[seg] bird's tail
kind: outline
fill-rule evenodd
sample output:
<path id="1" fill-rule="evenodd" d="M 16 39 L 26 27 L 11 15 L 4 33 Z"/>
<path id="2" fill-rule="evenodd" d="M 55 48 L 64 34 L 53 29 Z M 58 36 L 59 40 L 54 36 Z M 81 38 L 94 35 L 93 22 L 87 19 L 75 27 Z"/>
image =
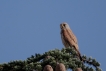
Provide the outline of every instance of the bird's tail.
<path id="1" fill-rule="evenodd" d="M 80 60 L 83 61 L 83 60 L 79 51 L 77 51 L 78 53 L 77 54 Z"/>
<path id="2" fill-rule="evenodd" d="M 80 60 L 83 61 L 82 56 L 81 58 L 81 54 L 77 49 L 77 55 Z"/>

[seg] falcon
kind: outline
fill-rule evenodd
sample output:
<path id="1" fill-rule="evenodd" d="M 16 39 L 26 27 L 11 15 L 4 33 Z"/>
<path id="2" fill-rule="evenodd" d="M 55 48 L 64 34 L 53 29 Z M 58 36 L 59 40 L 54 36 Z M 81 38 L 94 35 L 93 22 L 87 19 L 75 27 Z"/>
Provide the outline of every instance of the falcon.
<path id="1" fill-rule="evenodd" d="M 63 44 L 66 48 L 69 47 L 75 47 L 73 48 L 77 51 L 77 55 L 80 59 L 82 62 L 82 58 L 81 55 L 79 51 L 77 39 L 75 35 L 73 33 L 69 26 L 66 22 L 64 22 L 60 24 L 61 33 L 61 37 Z"/>

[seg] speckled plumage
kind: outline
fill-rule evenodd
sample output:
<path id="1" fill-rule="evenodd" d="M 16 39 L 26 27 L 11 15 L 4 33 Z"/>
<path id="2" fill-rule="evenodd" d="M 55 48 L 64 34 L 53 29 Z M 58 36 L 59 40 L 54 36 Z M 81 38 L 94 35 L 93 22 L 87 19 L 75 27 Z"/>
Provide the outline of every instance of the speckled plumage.
<path id="1" fill-rule="evenodd" d="M 69 47 L 74 47 L 74 49 L 78 52 L 77 56 L 78 55 L 81 60 L 82 60 L 81 55 L 79 51 L 78 44 L 76 36 L 75 36 L 67 23 L 64 22 L 60 24 L 61 32 L 61 37 L 63 44 L 66 48 Z"/>

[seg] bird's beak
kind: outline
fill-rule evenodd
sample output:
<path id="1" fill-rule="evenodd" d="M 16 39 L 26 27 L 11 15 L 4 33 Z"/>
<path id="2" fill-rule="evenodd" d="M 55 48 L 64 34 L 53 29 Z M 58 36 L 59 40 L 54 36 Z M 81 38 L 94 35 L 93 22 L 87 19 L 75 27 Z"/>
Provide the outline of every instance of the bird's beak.
<path id="1" fill-rule="evenodd" d="M 62 24 L 60 24 L 60 28 L 62 29 Z"/>
<path id="2" fill-rule="evenodd" d="M 63 29 L 63 24 L 60 24 L 60 28 Z"/>

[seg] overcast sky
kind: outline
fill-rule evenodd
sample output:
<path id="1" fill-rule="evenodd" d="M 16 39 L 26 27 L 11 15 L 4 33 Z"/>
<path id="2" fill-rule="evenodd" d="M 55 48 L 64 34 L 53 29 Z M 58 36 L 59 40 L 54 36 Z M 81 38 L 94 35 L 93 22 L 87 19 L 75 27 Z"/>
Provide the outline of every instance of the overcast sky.
<path id="1" fill-rule="evenodd" d="M 105 70 L 106 56 L 106 0 L 51 0 L 53 1 L 47 0 L 0 0 L 0 57 L 0 63 L 8 62 L 12 60 L 24 60 L 32 55 L 33 55 L 36 53 L 41 53 L 41 54 L 50 50 L 52 50 L 56 48 L 60 49 L 64 47 L 61 41 L 60 32 L 60 23 L 65 22 L 67 22 L 78 39 L 79 49 L 82 55 L 91 56 L 101 63 L 101 67 L 104 71 Z"/>

